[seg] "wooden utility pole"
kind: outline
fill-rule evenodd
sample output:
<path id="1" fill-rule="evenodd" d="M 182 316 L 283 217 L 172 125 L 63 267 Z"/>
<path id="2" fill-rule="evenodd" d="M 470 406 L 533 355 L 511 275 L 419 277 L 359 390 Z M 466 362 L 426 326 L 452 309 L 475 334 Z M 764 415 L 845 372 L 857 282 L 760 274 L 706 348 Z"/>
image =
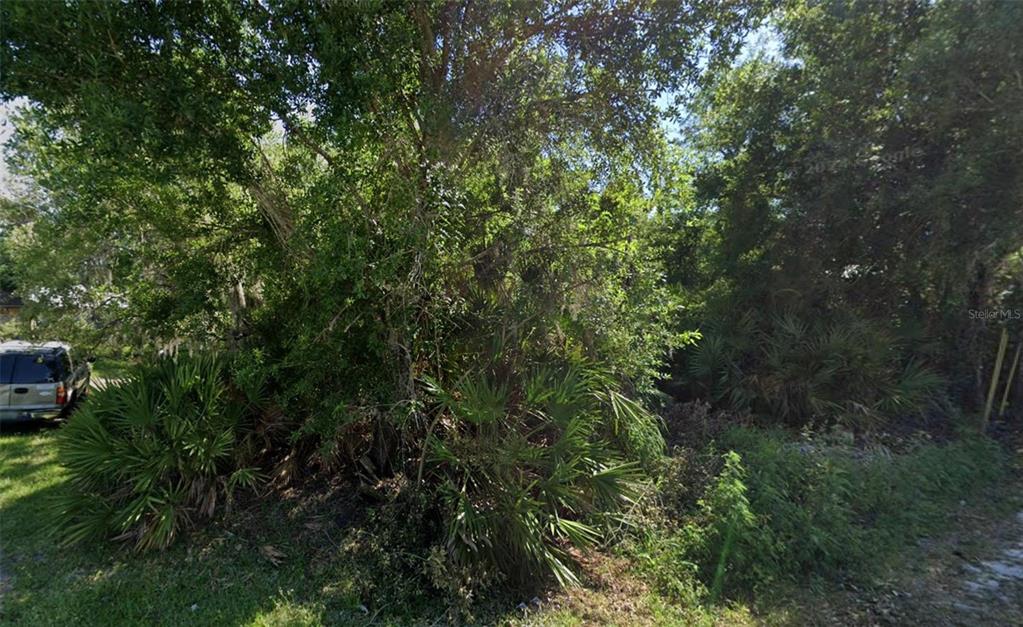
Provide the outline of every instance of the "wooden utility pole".
<path id="1" fill-rule="evenodd" d="M 1013 385 L 1023 346 L 1023 342 L 1020 342 L 1017 347 L 1015 354 L 1005 385 L 999 409 L 998 416 L 1004 416 L 1008 401 L 1010 391 Z"/>
<path id="2" fill-rule="evenodd" d="M 1008 341 L 1008 332 L 1007 328 L 1003 327 L 1001 337 L 990 384 L 981 425 L 981 433 L 986 432 L 997 386 Z"/>

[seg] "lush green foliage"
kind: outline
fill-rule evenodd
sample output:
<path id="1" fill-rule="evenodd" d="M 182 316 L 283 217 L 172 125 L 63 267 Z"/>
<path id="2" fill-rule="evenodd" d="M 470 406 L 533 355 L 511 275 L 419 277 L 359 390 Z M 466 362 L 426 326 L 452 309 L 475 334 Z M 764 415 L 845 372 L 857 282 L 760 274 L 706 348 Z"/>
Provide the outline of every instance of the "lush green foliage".
<path id="1" fill-rule="evenodd" d="M 1015 147 L 1023 127 L 1023 94 L 1015 68 L 1022 54 L 1020 38 L 1009 35 L 1023 27 L 1023 6 L 1009 2 L 843 2 L 786 2 L 773 18 L 774 49 L 752 49 L 743 62 L 716 76 L 714 86 L 700 93 L 693 129 L 696 207 L 673 215 L 677 235 L 670 258 L 676 281 L 693 290 L 690 322 L 711 338 L 704 350 L 684 354 L 676 374 L 685 381 L 691 369 L 698 370 L 697 391 L 713 386 L 713 395 L 788 422 L 804 422 L 812 418 L 867 422 L 918 410 L 905 396 L 937 398 L 929 371 L 941 373 L 953 398 L 971 408 L 983 392 L 995 321 L 975 318 L 976 312 L 991 309 L 1015 284 L 998 277 L 998 270 L 1019 248 L 1023 164 Z M 819 350 L 841 336 L 853 341 L 837 355 Z M 755 312 L 755 339 L 739 328 L 749 312 Z M 707 364 L 729 368 L 708 382 Z M 776 344 L 791 342 L 793 327 L 810 331 L 778 350 Z M 906 389 L 886 390 L 902 378 Z M 849 365 L 834 369 L 834 355 Z M 872 392 L 875 381 L 891 383 Z"/>
<path id="2" fill-rule="evenodd" d="M 540 368 L 512 385 L 469 373 L 455 382 L 449 392 L 432 381 L 430 387 L 439 404 L 420 475 L 436 483 L 446 516 L 445 546 L 453 566 L 485 581 L 495 571 L 523 583 L 538 573 L 550 572 L 562 583 L 574 583 L 578 580 L 568 565 L 567 547 L 589 547 L 601 540 L 602 532 L 586 516 L 614 512 L 635 499 L 643 478 L 642 467 L 630 457 L 653 463 L 662 456 L 663 442 L 651 415 L 613 389 L 606 377 L 575 368 L 559 370 Z"/>
<path id="3" fill-rule="evenodd" d="M 170 544 L 184 527 L 199 519 L 209 518 L 228 504 L 236 487 L 254 487 L 259 479 L 258 468 L 244 465 L 254 458 L 251 442 L 253 408 L 245 396 L 227 382 L 225 366 L 219 359 L 206 355 L 183 354 L 160 358 L 132 373 L 121 383 L 94 392 L 59 434 L 60 459 L 67 469 L 71 488 L 58 502 L 58 522 L 66 542 L 112 537 L 133 541 L 138 548 L 162 548 Z"/>
<path id="4" fill-rule="evenodd" d="M 49 500 L 68 487 L 54 444 L 55 432 L 7 433 L 0 434 L 0 548 L 4 556 L 5 592 L 0 619 L 5 625 L 28 626 L 83 624 L 184 624 L 213 627 L 223 625 L 315 627 L 326 624 L 358 625 L 371 620 L 392 626 L 444 622 L 445 599 L 422 580 L 423 557 L 407 549 L 433 534 L 429 519 L 423 520 L 416 504 L 393 502 L 378 508 L 354 508 L 346 490 L 322 489 L 299 498 L 241 502 L 220 525 L 206 527 L 166 550 L 129 558 L 105 544 L 82 544 L 70 550 L 53 542 L 46 526 L 52 515 Z M 474 624 L 571 626 L 587 621 L 602 624 L 629 624 L 645 621 L 661 624 L 692 624 L 715 621 L 730 625 L 755 625 L 742 605 L 726 608 L 676 607 L 625 573 L 616 573 L 615 585 L 634 582 L 637 591 L 620 596 L 609 590 L 548 591 L 553 601 L 525 612 L 516 607 L 522 594 L 499 596 L 474 608 Z"/>
<path id="5" fill-rule="evenodd" d="M 145 547 L 166 546 L 189 522 L 214 515 L 238 482 L 251 483 L 256 449 L 275 488 L 344 484 L 384 502 L 379 517 L 406 510 L 423 532 L 389 527 L 404 571 L 416 559 L 453 601 L 495 580 L 576 582 L 573 557 L 622 526 L 641 486 L 659 476 L 670 535 L 651 532 L 643 560 L 671 596 L 688 599 L 855 568 L 867 543 L 888 537 L 868 521 L 895 503 L 909 530 L 924 504 L 991 477 L 960 457 L 996 457 L 977 441 L 918 451 L 899 462 L 733 433 L 715 448 L 664 460 L 662 427 L 644 407 L 662 390 L 734 409 L 731 416 L 816 432 L 837 425 L 867 437 L 878 428 L 970 408 L 983 386 L 991 327 L 969 313 L 1021 303 L 1023 227 L 1023 87 L 1019 72 L 1023 4 L 1006 2 L 804 0 L 463 2 L 205 0 L 191 3 L 6 0 L 0 30 L 0 94 L 16 131 L 6 151 L 12 171 L 27 178 L 23 193 L 0 201 L 0 281 L 27 299 L 20 334 L 133 356 L 186 344 L 231 361 L 193 356 L 146 365 L 124 385 L 99 393 L 69 425 L 61 449 L 74 489 L 63 505 L 69 539 L 118 535 Z M 776 50 L 757 48 L 748 34 L 763 22 Z"/>
<path id="6" fill-rule="evenodd" d="M 733 593 L 756 591 L 781 583 L 808 583 L 823 579 L 866 579 L 909 542 L 943 524 L 949 507 L 1006 479 L 1008 465 L 1005 452 L 990 439 L 974 438 L 941 445 L 922 441 L 906 451 L 896 454 L 883 449 L 860 451 L 844 446 L 812 441 L 795 441 L 782 432 L 774 433 L 750 429 L 735 429 L 727 432 L 714 450 L 703 456 L 704 462 L 721 468 L 708 482 L 696 504 L 682 504 L 684 514 L 666 525 L 674 531 L 647 531 L 636 546 L 641 566 L 663 590 L 682 600 L 693 601 L 724 590 Z M 713 460 L 725 449 L 723 465 Z M 669 512 L 678 505 L 666 502 Z M 678 481 L 670 473 L 665 481 Z"/>
<path id="7" fill-rule="evenodd" d="M 859 429 L 878 427 L 891 418 L 911 416 L 946 408 L 945 383 L 940 375 L 916 361 L 904 361 L 904 344 L 878 323 L 854 317 L 810 324 L 793 314 L 786 314 L 759 325 L 754 315 L 745 316 L 732 325 L 714 325 L 704 333 L 702 341 L 691 351 L 687 363 L 689 376 L 710 399 L 763 415 L 791 426 L 828 426 L 835 423 Z"/>
<path id="8" fill-rule="evenodd" d="M 556 542 L 592 542 L 598 534 L 581 519 L 611 507 L 659 454 L 657 429 L 633 398 L 650 391 L 666 353 L 686 338 L 676 323 L 677 298 L 666 284 L 652 217 L 658 196 L 643 183 L 651 168 L 669 168 L 654 91 L 684 93 L 735 53 L 741 36 L 764 9 L 755 3 L 604 3 L 297 3 L 229 2 L 121 4 L 86 0 L 60 4 L 4 3 L 2 98 L 23 98 L 11 162 L 42 189 L 6 210 L 7 247 L 34 314 L 49 319 L 29 335 L 84 328 L 141 345 L 188 341 L 241 355 L 281 412 L 285 439 L 273 476 L 280 485 L 320 470 L 372 485 L 390 477 L 404 477 L 415 490 L 448 495 L 452 568 L 484 555 L 498 568 L 524 573 L 554 571 L 562 581 L 572 580 Z M 561 414 L 537 397 L 527 413 L 519 398 L 533 369 L 591 362 L 605 375 L 598 387 L 570 391 Z M 491 535 L 511 528 L 521 532 L 507 552 Z M 490 403 L 485 415 L 463 414 L 469 402 Z M 537 477 L 510 471 L 527 456 Z M 164 502 L 187 498 L 165 485 Z M 496 521 L 480 531 L 473 513 Z M 223 475 L 204 469 L 203 482 Z M 437 396 L 446 387 L 457 404 Z"/>

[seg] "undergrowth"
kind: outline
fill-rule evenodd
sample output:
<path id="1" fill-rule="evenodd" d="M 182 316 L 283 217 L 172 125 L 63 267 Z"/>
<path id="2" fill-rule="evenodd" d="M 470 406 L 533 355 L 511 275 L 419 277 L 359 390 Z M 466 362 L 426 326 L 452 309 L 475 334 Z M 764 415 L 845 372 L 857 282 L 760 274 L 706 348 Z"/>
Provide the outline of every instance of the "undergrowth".
<path id="1" fill-rule="evenodd" d="M 734 427 L 701 452 L 677 450 L 662 481 L 661 502 L 651 510 L 645 529 L 625 550 L 635 558 L 638 568 L 661 592 L 682 603 L 715 601 L 722 596 L 755 596 L 770 586 L 785 583 L 816 586 L 826 581 L 866 581 L 897 556 L 900 548 L 942 526 L 947 508 L 1004 479 L 1008 466 L 1005 452 L 989 438 L 972 437 L 945 444 L 916 441 L 903 454 L 794 440 L 783 432 Z M 708 477 L 696 499 L 692 485 L 681 491 L 676 486 L 702 473 Z"/>

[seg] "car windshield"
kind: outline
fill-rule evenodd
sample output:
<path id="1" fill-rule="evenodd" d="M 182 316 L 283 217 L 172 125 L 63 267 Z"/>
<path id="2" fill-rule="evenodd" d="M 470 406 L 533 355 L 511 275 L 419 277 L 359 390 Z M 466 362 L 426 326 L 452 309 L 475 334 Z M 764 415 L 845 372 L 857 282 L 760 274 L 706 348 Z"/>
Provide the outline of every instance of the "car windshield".
<path id="1" fill-rule="evenodd" d="M 0 367 L 0 374 L 4 381 L 16 384 L 35 384 L 56 382 L 60 379 L 60 373 L 59 362 L 54 357 L 28 354 L 3 355 L 0 359 L 3 363 Z"/>

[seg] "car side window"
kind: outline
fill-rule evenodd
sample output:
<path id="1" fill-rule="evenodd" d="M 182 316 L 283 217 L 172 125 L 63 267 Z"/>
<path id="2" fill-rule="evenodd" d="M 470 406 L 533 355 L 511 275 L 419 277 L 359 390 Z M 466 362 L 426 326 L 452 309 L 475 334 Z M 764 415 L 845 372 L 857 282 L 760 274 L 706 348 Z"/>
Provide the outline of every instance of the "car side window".
<path id="1" fill-rule="evenodd" d="M 0 355 L 0 384 L 8 384 L 11 382 L 14 366 L 14 356 L 9 354 Z"/>

